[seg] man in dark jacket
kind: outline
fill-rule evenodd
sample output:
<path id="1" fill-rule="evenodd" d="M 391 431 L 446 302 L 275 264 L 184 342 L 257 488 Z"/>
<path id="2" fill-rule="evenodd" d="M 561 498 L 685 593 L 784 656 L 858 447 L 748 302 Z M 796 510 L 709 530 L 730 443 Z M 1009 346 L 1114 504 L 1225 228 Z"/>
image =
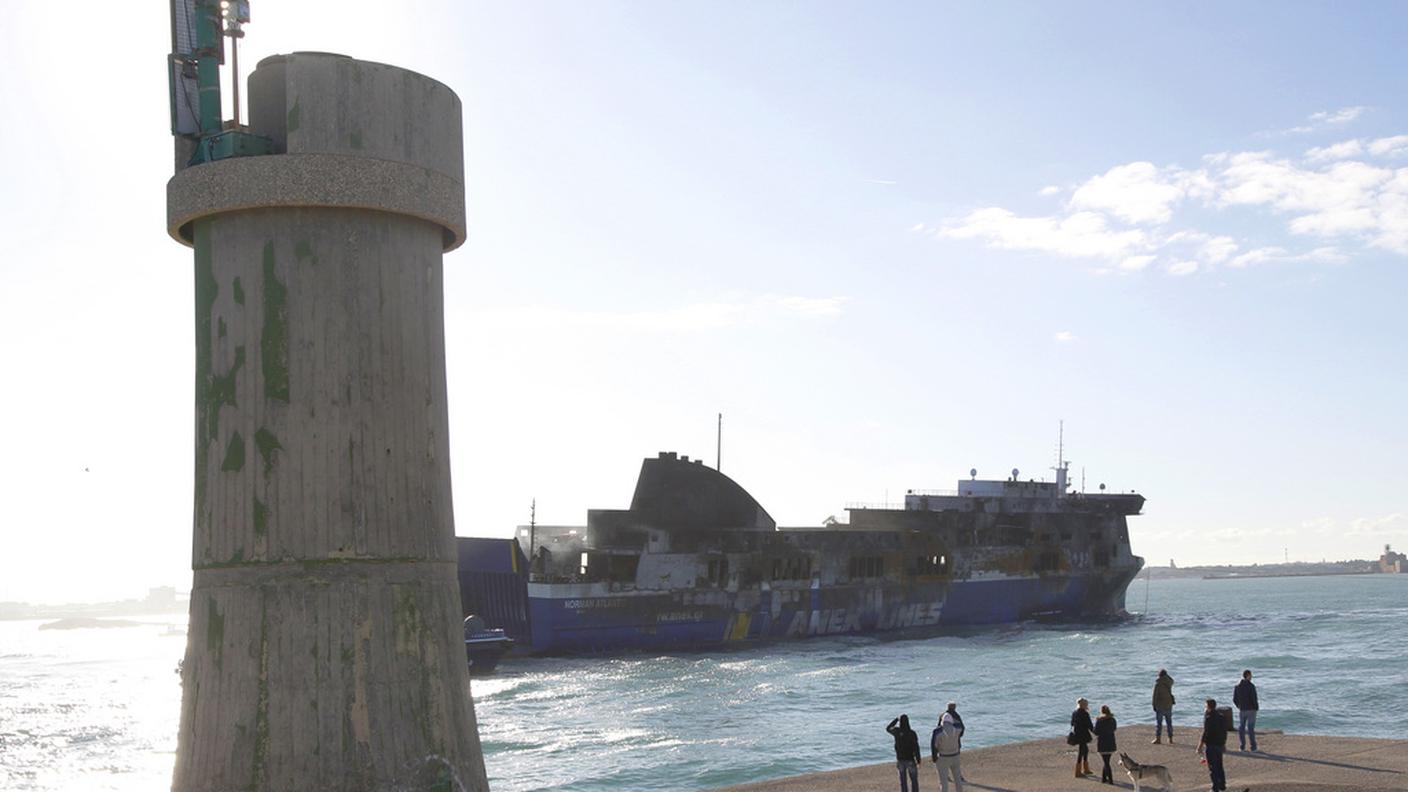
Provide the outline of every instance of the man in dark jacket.
<path id="1" fill-rule="evenodd" d="M 1167 725 L 1169 744 L 1173 744 L 1173 729 L 1171 715 L 1175 700 L 1172 690 L 1174 684 L 1174 680 L 1165 669 L 1160 669 L 1153 692 L 1152 704 L 1156 717 L 1156 736 L 1152 743 L 1157 744 L 1161 743 L 1162 731 L 1165 724 Z"/>
<path id="2" fill-rule="evenodd" d="M 901 792 L 910 792 L 910 787 L 915 792 L 919 792 L 917 767 L 922 760 L 917 733 L 911 729 L 907 715 L 902 714 L 887 725 L 886 731 L 893 736 Z"/>
<path id="3" fill-rule="evenodd" d="M 1227 789 L 1223 761 L 1223 757 L 1228 729 L 1222 714 L 1218 712 L 1215 699 L 1209 698 L 1206 702 L 1203 731 L 1198 748 L 1205 757 L 1210 775 L 1212 792 L 1223 792 Z"/>
<path id="4" fill-rule="evenodd" d="M 1238 730 L 1240 745 L 1240 750 L 1245 751 L 1249 740 L 1252 752 L 1258 751 L 1255 730 L 1255 723 L 1259 707 L 1256 686 L 1251 682 L 1252 674 L 1250 670 L 1244 670 L 1241 681 L 1234 689 L 1233 701 L 1239 713 Z"/>

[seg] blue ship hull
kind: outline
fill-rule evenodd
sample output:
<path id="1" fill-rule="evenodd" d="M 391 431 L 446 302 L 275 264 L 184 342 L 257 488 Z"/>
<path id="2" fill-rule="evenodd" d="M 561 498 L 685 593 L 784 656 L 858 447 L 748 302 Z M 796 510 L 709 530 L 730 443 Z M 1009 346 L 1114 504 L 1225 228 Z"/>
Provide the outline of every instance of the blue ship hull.
<path id="1" fill-rule="evenodd" d="M 751 592 L 742 596 L 725 592 L 621 592 L 597 594 L 569 592 L 567 596 L 540 595 L 553 586 L 532 584 L 528 598 L 531 628 L 531 652 L 545 654 L 676 648 L 703 648 L 846 634 L 895 634 L 943 627 L 1010 623 L 1034 618 L 1089 619 L 1109 617 L 1123 611 L 1123 594 L 1132 574 L 1109 580 L 1067 576 L 1004 578 L 912 585 L 903 592 L 876 587 L 811 588 L 800 592 L 802 601 L 773 608 L 771 591 Z M 757 600 L 751 607 L 740 607 L 740 599 Z"/>

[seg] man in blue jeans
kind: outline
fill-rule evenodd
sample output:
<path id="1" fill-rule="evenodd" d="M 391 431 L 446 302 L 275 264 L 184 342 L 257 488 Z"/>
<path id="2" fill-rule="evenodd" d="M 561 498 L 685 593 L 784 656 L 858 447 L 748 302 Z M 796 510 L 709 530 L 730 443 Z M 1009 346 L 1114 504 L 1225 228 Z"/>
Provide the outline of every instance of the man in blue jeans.
<path id="1" fill-rule="evenodd" d="M 1255 723 L 1259 707 L 1256 686 L 1251 682 L 1252 674 L 1251 670 L 1244 670 L 1241 681 L 1234 689 L 1233 702 L 1239 713 L 1238 730 L 1241 751 L 1247 751 L 1248 740 L 1253 752 L 1258 751 L 1255 730 Z"/>
<path id="2" fill-rule="evenodd" d="M 1152 704 L 1156 717 L 1156 736 L 1152 743 L 1157 744 L 1161 743 L 1162 731 L 1165 724 L 1167 725 L 1169 743 L 1173 744 L 1173 729 L 1171 715 L 1175 700 L 1172 690 L 1174 681 L 1165 669 L 1160 669 L 1153 692 Z"/>
<path id="3" fill-rule="evenodd" d="M 900 792 L 919 792 L 918 766 L 922 761 L 917 733 L 911 729 L 907 715 L 902 714 L 887 725 L 886 730 L 893 737 L 900 783 Z"/>
<path id="4" fill-rule="evenodd" d="M 1215 699 L 1209 698 L 1206 702 L 1203 731 L 1198 748 L 1205 758 L 1210 776 L 1212 792 L 1223 792 L 1227 789 L 1223 761 L 1228 728 L 1222 713 L 1218 713 Z"/>

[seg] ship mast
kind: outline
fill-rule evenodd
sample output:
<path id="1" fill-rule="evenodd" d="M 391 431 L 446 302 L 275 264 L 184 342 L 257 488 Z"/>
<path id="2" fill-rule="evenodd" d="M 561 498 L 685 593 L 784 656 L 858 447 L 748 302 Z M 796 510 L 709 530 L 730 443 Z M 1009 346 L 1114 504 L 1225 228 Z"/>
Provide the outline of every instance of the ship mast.
<path id="1" fill-rule="evenodd" d="M 1063 496 L 1066 494 L 1067 464 L 1064 458 L 1064 422 L 1062 418 L 1058 425 L 1058 454 L 1057 465 L 1054 469 L 1056 473 L 1056 481 L 1058 496 Z"/>

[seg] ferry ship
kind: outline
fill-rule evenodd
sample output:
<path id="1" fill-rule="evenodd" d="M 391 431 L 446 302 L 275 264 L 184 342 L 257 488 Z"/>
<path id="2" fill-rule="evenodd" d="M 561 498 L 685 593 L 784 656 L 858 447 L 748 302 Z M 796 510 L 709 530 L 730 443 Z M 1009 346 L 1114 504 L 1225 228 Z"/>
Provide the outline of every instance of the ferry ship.
<path id="1" fill-rule="evenodd" d="M 1124 615 L 1126 589 L 1144 564 L 1131 550 L 1126 518 L 1141 513 L 1142 495 L 1068 492 L 1068 462 L 1059 461 L 1054 482 L 1019 480 L 1017 470 L 1007 480 L 979 480 L 975 470 L 951 492 L 909 490 L 902 506 L 849 507 L 849 523 L 834 522 L 818 527 L 781 528 L 749 493 L 722 472 L 668 451 L 643 461 L 630 508 L 589 510 L 585 526 L 520 526 L 515 540 L 460 538 L 460 579 L 464 607 L 514 638 L 520 649 L 540 654 L 715 646 L 843 634 L 900 633 L 958 625 L 982 625 L 1034 619 L 1095 620 Z"/>

